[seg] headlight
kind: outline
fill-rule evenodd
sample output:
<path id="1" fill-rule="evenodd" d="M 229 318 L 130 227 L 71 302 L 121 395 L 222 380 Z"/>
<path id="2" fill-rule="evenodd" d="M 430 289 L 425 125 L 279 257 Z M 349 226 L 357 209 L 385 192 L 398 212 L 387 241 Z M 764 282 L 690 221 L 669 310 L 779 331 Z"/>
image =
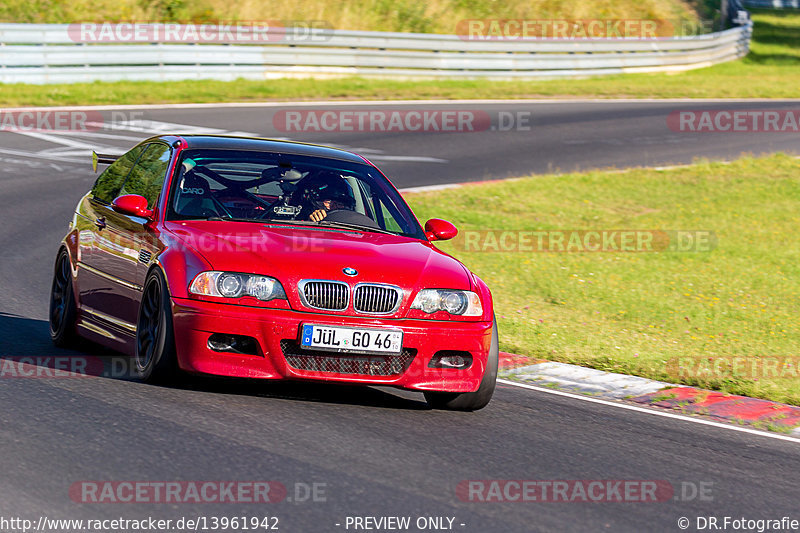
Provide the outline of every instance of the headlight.
<path id="1" fill-rule="evenodd" d="M 468 291 L 441 289 L 424 289 L 419 292 L 411 305 L 411 309 L 417 309 L 429 314 L 439 311 L 446 311 L 450 314 L 464 316 L 481 316 L 483 313 L 481 302 L 479 297 L 475 292 Z"/>
<path id="2" fill-rule="evenodd" d="M 273 278 L 266 276 L 236 273 L 213 271 L 209 271 L 198 274 L 190 285 L 189 292 L 198 295 L 231 298 L 236 298 L 244 296 L 252 296 L 260 300 L 267 301 L 275 299 L 286 299 L 285 293 L 279 281 Z"/>

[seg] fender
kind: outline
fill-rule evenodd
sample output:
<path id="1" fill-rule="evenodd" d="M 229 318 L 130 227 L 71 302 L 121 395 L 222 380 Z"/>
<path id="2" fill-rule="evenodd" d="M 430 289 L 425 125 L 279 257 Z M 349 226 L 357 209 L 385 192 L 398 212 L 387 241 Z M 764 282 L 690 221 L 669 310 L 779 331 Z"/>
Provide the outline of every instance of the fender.
<path id="1" fill-rule="evenodd" d="M 492 311 L 494 308 L 492 294 L 486 283 L 473 273 L 472 274 L 473 289 L 480 297 L 484 313 L 482 319 L 485 321 L 494 321 L 494 316 Z"/>
<path id="2" fill-rule="evenodd" d="M 188 288 L 192 280 L 202 271 L 211 270 L 211 265 L 201 255 L 168 231 L 164 231 L 161 235 L 165 248 L 156 258 L 151 268 L 160 268 L 167 282 L 169 293 L 172 298 L 189 298 Z"/>

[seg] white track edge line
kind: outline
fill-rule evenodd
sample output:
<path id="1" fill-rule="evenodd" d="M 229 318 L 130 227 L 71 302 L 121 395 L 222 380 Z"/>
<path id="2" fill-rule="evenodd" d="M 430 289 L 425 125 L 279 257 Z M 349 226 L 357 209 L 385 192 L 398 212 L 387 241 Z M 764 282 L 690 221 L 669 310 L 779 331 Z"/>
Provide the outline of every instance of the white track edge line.
<path id="1" fill-rule="evenodd" d="M 652 415 L 681 420 L 755 435 L 796 443 L 800 443 L 800 439 L 791 436 L 757 430 L 749 428 L 735 426 L 728 424 L 671 413 L 628 404 L 595 398 L 573 393 L 530 385 L 513 381 L 502 379 L 498 379 L 497 381 L 504 384 L 570 398 L 644 413 Z"/>
<path id="2" fill-rule="evenodd" d="M 573 172 L 550 172 L 542 174 L 532 174 L 527 176 L 481 180 L 473 182 L 469 181 L 425 186 L 417 186 L 397 189 L 401 194 L 406 193 L 420 193 L 459 188 L 464 186 L 492 184 L 493 183 L 510 182 L 534 178 L 544 176 L 563 176 L 571 174 L 585 174 L 591 172 L 599 172 L 619 174 L 642 170 L 667 171 L 690 168 L 703 163 L 688 163 L 663 166 L 650 167 L 646 166 L 637 166 L 631 167 L 606 169 L 602 168 L 589 168 L 583 169 Z M 709 160 L 709 164 L 719 164 L 728 165 L 734 163 L 738 158 L 730 160 L 729 159 Z M 800 156 L 796 156 L 788 154 L 791 157 L 800 160 Z M 765 155 L 773 155 L 777 152 L 769 152 Z"/>
<path id="3" fill-rule="evenodd" d="M 412 105 L 471 105 L 486 104 L 490 105 L 517 104 L 609 103 L 753 103 L 758 102 L 769 103 L 800 103 L 800 98 L 733 98 L 729 99 L 701 98 L 667 98 L 663 99 L 653 98 L 608 99 L 600 98 L 560 98 L 548 99 L 450 99 L 400 100 L 323 100 L 226 102 L 151 104 L 125 104 L 115 105 L 111 104 L 76 106 L 39 106 L 5 107 L 3 111 L 20 110 L 83 110 L 87 109 L 100 110 L 167 109 L 259 107 L 285 107 L 290 106 L 303 107 L 320 105 L 331 106 L 393 105 L 401 106 Z"/>

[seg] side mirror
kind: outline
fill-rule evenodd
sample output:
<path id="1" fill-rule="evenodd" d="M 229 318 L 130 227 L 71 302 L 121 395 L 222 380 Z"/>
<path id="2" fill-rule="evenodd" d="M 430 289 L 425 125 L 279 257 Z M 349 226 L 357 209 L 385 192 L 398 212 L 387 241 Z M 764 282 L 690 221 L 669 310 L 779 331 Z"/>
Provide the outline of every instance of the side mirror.
<path id="1" fill-rule="evenodd" d="M 140 217 L 152 220 L 154 214 L 153 210 L 148 209 L 148 203 L 147 199 L 140 195 L 130 194 L 117 197 L 112 203 L 112 208 L 118 213 Z"/>
<path id="2" fill-rule="evenodd" d="M 445 220 L 439 219 L 430 219 L 425 224 L 425 233 L 429 241 L 446 240 L 454 238 L 458 233 L 457 228 L 451 223 Z"/>

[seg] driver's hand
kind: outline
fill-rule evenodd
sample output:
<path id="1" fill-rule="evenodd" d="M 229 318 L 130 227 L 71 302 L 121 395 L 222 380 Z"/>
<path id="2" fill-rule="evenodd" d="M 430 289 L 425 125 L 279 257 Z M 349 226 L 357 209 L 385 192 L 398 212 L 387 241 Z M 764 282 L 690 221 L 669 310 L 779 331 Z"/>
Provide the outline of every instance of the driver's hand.
<path id="1" fill-rule="evenodd" d="M 318 222 L 325 218 L 327 215 L 327 211 L 324 209 L 319 209 L 311 213 L 310 217 L 309 217 L 311 221 Z"/>

